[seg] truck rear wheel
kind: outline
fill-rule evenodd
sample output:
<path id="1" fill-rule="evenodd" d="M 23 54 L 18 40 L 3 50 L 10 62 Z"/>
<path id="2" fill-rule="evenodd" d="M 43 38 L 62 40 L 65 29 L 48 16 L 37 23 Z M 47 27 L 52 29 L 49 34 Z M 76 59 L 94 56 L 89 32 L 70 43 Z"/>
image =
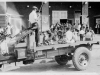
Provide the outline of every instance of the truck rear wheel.
<path id="1" fill-rule="evenodd" d="M 73 64 L 78 71 L 79 69 L 79 71 L 87 69 L 87 68 L 89 65 L 91 59 L 91 55 L 89 50 L 87 49 L 89 48 L 84 47 L 80 47 L 76 49 L 74 53 L 73 58 L 72 57 Z"/>
<path id="2" fill-rule="evenodd" d="M 66 64 L 68 61 L 67 55 L 58 55 L 60 56 L 55 56 L 55 58 L 56 62 L 60 65 L 66 65 Z"/>

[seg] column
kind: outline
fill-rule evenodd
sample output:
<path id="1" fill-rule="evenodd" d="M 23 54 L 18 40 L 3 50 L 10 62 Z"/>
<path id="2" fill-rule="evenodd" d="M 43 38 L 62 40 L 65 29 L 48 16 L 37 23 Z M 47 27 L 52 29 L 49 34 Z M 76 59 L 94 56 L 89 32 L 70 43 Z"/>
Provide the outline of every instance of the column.
<path id="1" fill-rule="evenodd" d="M 49 26 L 50 28 L 49 21 L 49 3 L 45 3 L 42 8 L 42 31 L 45 31 L 50 29 Z"/>
<path id="2" fill-rule="evenodd" d="M 88 2 L 82 2 L 82 24 L 86 25 L 84 26 L 88 25 L 89 27 L 89 23 L 88 12 Z"/>

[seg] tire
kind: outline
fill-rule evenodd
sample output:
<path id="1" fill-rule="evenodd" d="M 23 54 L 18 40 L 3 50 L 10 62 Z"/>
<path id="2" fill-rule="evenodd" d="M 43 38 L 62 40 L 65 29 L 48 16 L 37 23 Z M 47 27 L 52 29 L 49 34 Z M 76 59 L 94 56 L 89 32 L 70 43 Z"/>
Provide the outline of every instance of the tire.
<path id="1" fill-rule="evenodd" d="M 67 55 L 62 55 L 58 56 L 55 56 L 55 58 L 56 62 L 60 65 L 66 65 L 68 61 Z"/>
<path id="2" fill-rule="evenodd" d="M 72 61 L 75 68 L 80 71 L 87 69 L 91 60 L 91 55 L 89 50 L 87 49 L 89 48 L 84 47 L 80 47 L 76 49 L 73 56 Z"/>

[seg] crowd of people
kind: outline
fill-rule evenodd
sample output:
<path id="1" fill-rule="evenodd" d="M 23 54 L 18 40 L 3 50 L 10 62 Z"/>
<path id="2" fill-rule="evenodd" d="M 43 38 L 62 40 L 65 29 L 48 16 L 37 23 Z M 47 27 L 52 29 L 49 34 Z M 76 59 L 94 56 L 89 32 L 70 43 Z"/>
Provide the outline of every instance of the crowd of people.
<path id="1" fill-rule="evenodd" d="M 64 23 L 61 23 L 57 22 L 56 24 L 52 24 L 49 30 L 41 32 L 40 30 L 40 33 L 38 27 L 36 31 L 35 29 L 35 39 L 37 47 L 39 45 L 46 45 L 58 43 L 73 43 L 79 40 L 81 41 L 85 40 L 88 41 L 93 40 L 93 37 L 94 33 L 92 29 L 93 28 L 90 28 L 86 25 L 77 24 L 76 26 L 76 24 L 72 25 L 68 22 Z M 34 26 L 37 19 L 38 19 L 38 14 L 37 16 L 36 11 L 39 9 L 36 7 L 34 7 L 34 10 L 30 13 L 29 18 L 29 20 L 32 26 Z"/>
<path id="2" fill-rule="evenodd" d="M 39 33 L 40 36 L 39 45 L 49 45 L 50 44 L 61 43 L 59 44 L 64 43 L 73 43 L 77 41 L 89 41 L 93 40 L 94 32 L 91 27 L 86 26 L 88 25 L 85 26 L 80 24 L 76 25 L 72 25 L 69 23 L 56 23 L 55 25 L 53 24 L 51 25 L 50 30 L 42 32 Z"/>

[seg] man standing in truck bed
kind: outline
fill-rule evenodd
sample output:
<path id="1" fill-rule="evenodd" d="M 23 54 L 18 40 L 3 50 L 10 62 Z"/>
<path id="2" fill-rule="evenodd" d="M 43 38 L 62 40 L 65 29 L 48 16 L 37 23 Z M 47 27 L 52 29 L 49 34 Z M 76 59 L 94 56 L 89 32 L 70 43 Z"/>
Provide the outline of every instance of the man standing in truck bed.
<path id="1" fill-rule="evenodd" d="M 31 23 L 30 27 L 35 28 L 36 26 L 35 33 L 35 37 L 36 47 L 38 44 L 38 39 L 39 41 L 38 32 L 38 22 L 37 24 L 38 18 L 37 12 L 38 8 L 35 6 L 33 6 L 33 10 L 32 11 L 29 15 L 29 22 Z"/>

